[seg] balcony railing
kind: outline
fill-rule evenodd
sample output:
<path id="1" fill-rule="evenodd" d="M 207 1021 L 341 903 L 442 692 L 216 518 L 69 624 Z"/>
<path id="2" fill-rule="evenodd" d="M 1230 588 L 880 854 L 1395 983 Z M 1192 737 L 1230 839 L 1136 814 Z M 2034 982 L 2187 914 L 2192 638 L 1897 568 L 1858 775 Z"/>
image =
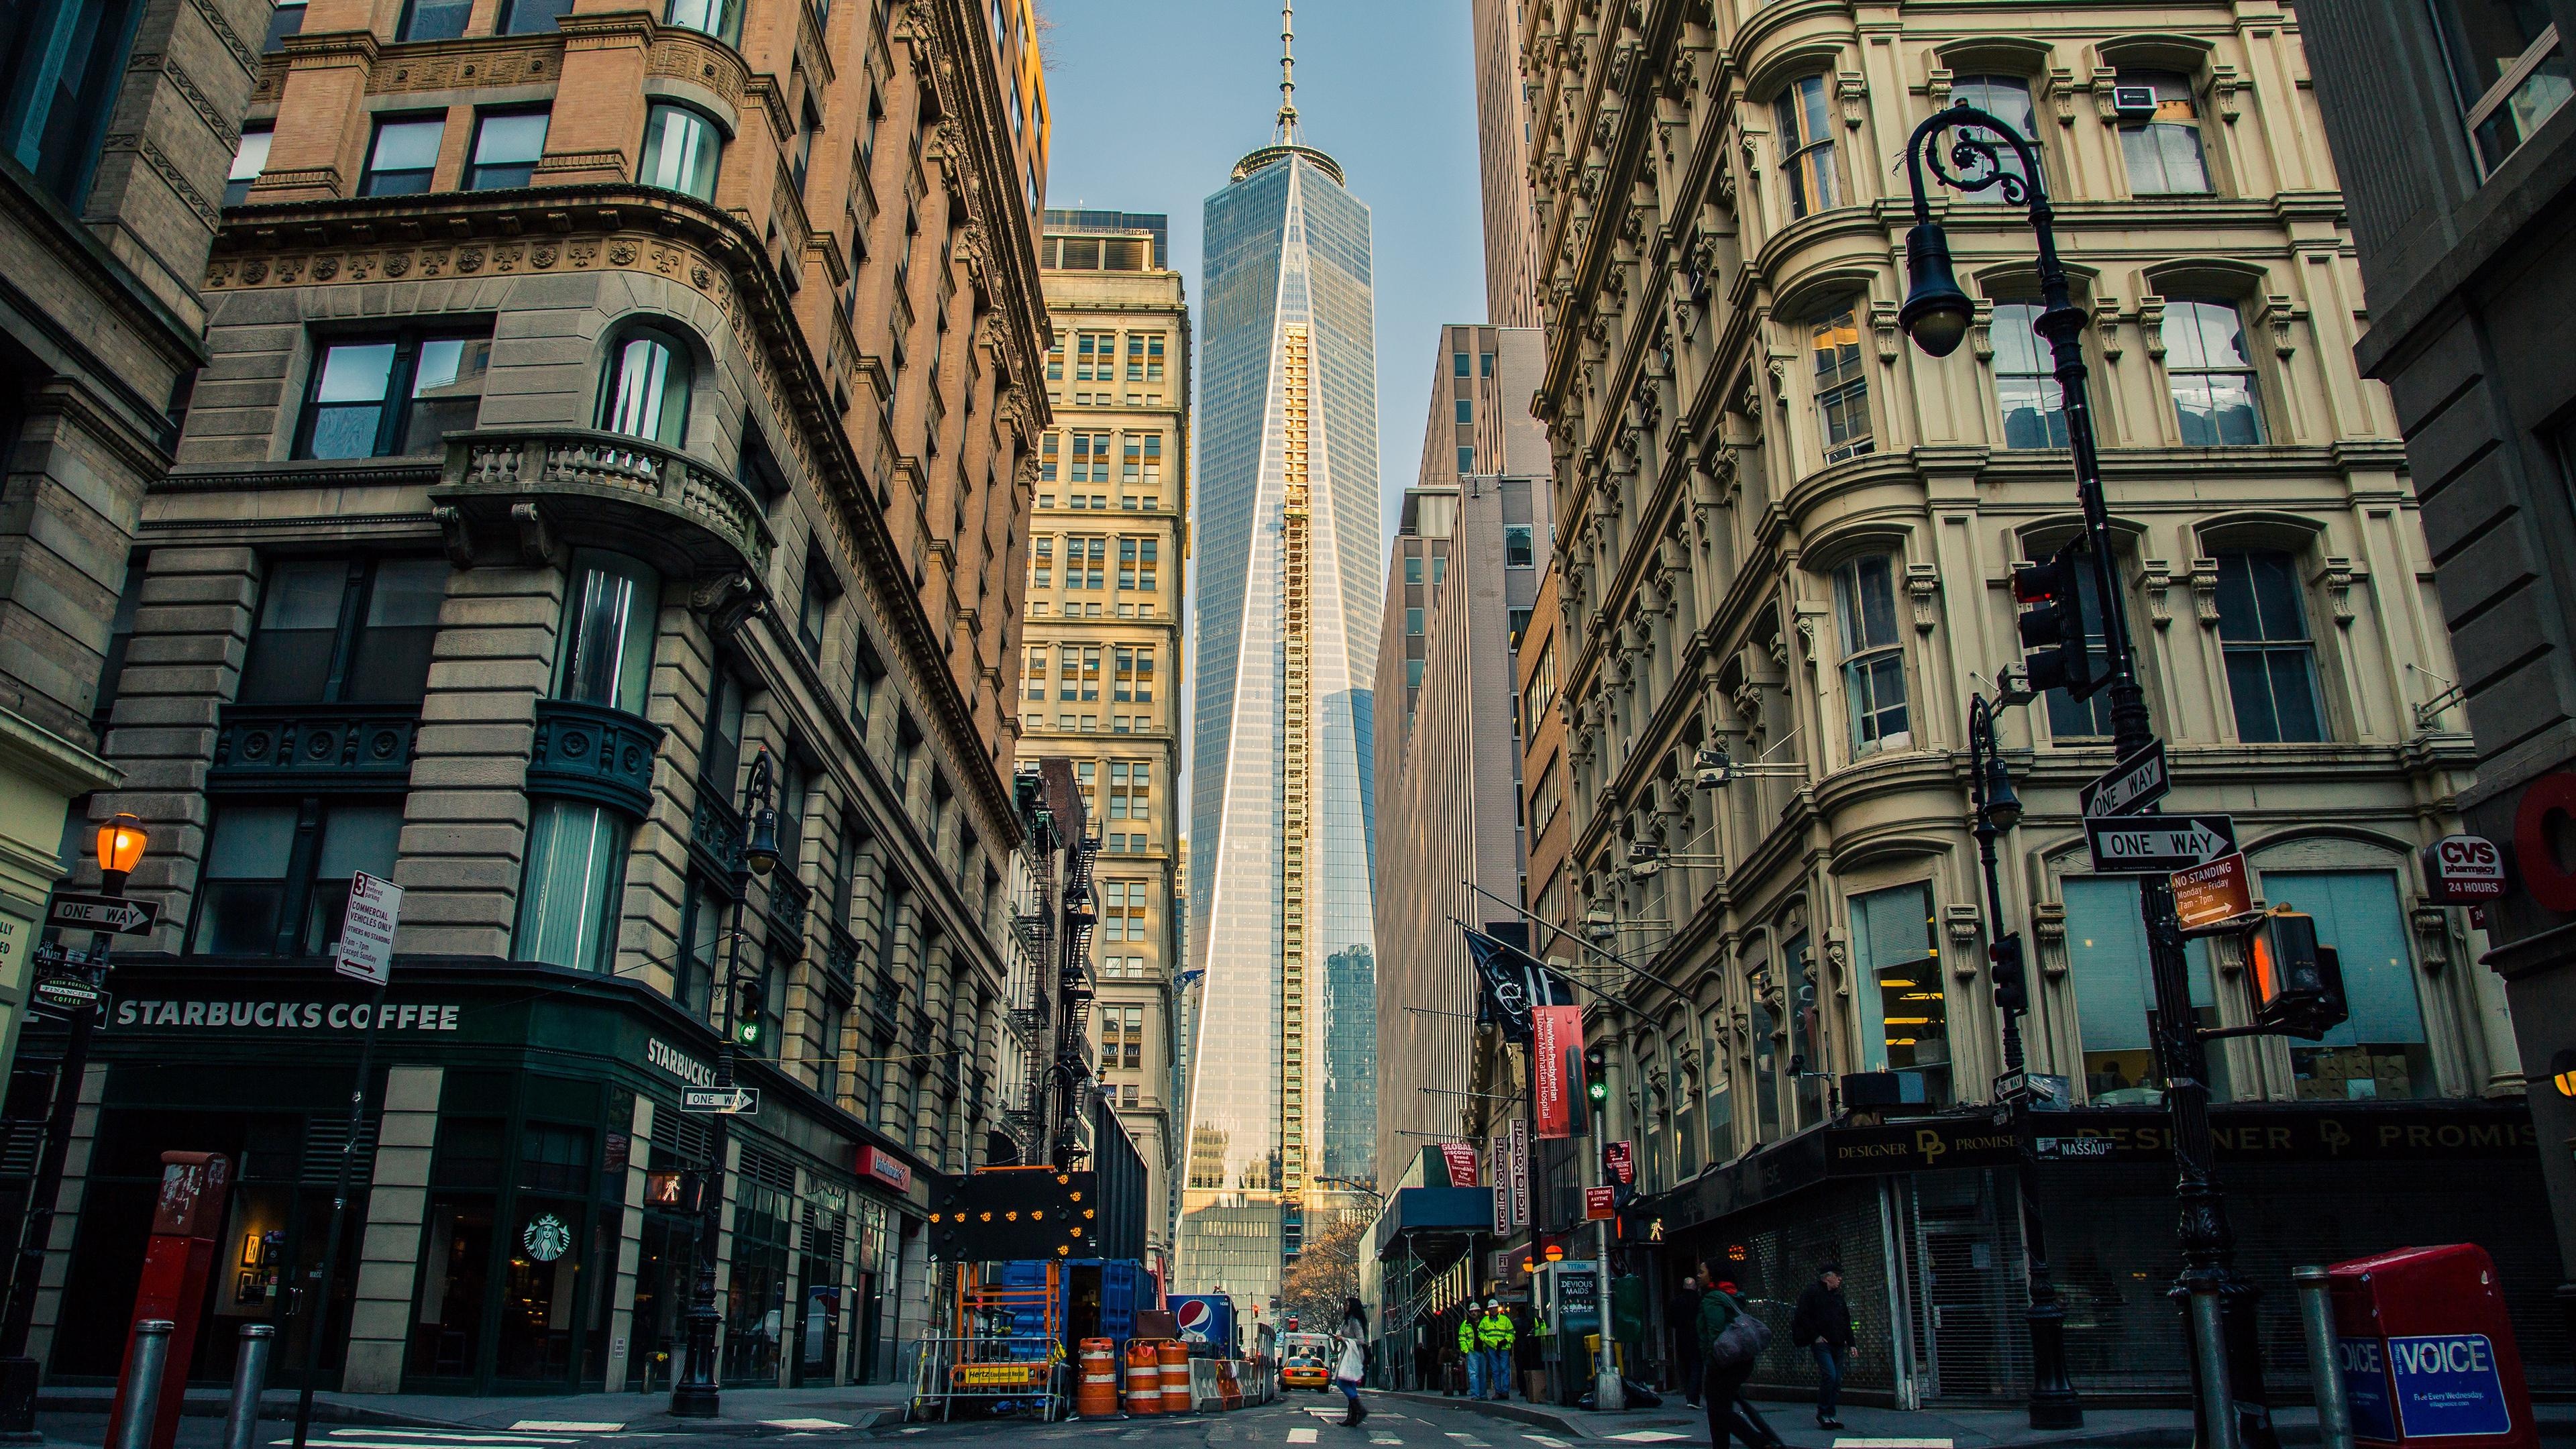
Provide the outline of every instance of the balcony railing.
<path id="1" fill-rule="evenodd" d="M 306 703 L 302 704 L 231 704 L 223 709 L 208 785 L 231 790 L 402 790 L 407 788 L 419 719 L 417 707 Z"/>
<path id="2" fill-rule="evenodd" d="M 677 450 L 646 440 L 588 429 L 554 428 L 461 431 L 449 434 L 441 481 L 430 497 L 453 552 L 472 558 L 487 553 L 525 558 L 546 555 L 552 538 L 601 546 L 638 556 L 681 578 L 766 573 L 774 540 L 758 500 L 736 480 Z"/>
<path id="3" fill-rule="evenodd" d="M 617 808 L 639 819 L 649 812 L 654 759 L 664 727 L 614 708 L 559 700 L 541 700 L 536 706 L 536 731 L 528 772 L 528 790 L 533 794 L 567 796 Z"/>

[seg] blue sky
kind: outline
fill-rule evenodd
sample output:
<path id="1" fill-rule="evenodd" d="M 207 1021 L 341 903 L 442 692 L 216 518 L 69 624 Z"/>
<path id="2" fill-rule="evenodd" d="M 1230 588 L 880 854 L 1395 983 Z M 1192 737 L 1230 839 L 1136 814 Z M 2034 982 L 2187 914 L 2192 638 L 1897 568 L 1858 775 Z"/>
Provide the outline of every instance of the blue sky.
<path id="1" fill-rule="evenodd" d="M 1382 515 L 1390 537 L 1402 489 L 1415 478 L 1440 324 L 1485 320 L 1469 15 L 1467 0 L 1302 0 L 1296 7 L 1296 98 L 1307 142 L 1333 155 L 1373 215 Z M 1201 207 L 1241 155 L 1268 142 L 1278 103 L 1279 9 L 1260 0 L 1038 0 L 1052 27 L 1045 40 L 1047 84 L 1054 120 L 1048 205 L 1168 213 L 1173 263 L 1188 277 L 1194 315 L 1199 299 Z"/>

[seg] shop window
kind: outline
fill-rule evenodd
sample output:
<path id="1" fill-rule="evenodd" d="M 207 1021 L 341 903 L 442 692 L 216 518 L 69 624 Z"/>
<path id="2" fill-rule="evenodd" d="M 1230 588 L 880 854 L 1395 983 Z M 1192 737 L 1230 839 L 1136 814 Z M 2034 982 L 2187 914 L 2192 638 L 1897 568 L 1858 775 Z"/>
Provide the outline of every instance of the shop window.
<path id="1" fill-rule="evenodd" d="M 1826 77 L 1813 74 L 1790 82 L 1774 100 L 1774 114 L 1781 161 L 1781 173 L 1788 188 L 1791 218 L 1801 218 L 1841 205 L 1841 189 Z"/>
<path id="2" fill-rule="evenodd" d="M 546 109 L 490 110 L 479 114 L 465 180 L 466 190 L 518 188 L 530 185 L 535 167 L 544 152 L 550 114 Z"/>
<path id="3" fill-rule="evenodd" d="M 237 696 L 242 703 L 352 703 L 416 704 L 424 694 L 450 567 L 443 558 L 284 560 L 270 565 Z"/>
<path id="4" fill-rule="evenodd" d="M 2155 999 L 2137 882 L 2123 877 L 2068 877 L 2062 880 L 2069 973 L 2075 996 L 2087 1102 L 2094 1106 L 2156 1106 L 2162 1103 L 2163 1080 L 2157 1070 L 2147 1024 Z M 2218 1025 L 2208 943 L 2196 940 L 2187 944 L 2190 998 L 2196 1023 L 2205 1028 Z M 2224 1051 L 2214 1043 L 2207 1050 L 2214 1099 L 2232 1100 Z"/>
<path id="5" fill-rule="evenodd" d="M 678 447 L 685 442 L 693 376 L 692 351 L 676 334 L 657 326 L 627 328 L 611 345 L 599 409 L 600 429 Z"/>
<path id="6" fill-rule="evenodd" d="M 393 876 L 403 812 L 398 801 L 227 800 L 216 806 L 198 892 L 190 951 L 203 955 L 306 956 L 332 954 L 336 949 L 352 876 L 361 871 L 388 881 Z"/>
<path id="7" fill-rule="evenodd" d="M 2430 9 L 2462 121 L 2476 149 L 2482 171 L 2491 172 L 2561 107 L 2576 83 L 2548 7 L 2525 0 L 2430 0 Z"/>
<path id="8" fill-rule="evenodd" d="M 1845 305 L 1810 326 L 1814 390 L 1824 463 L 1831 464 L 1875 451 L 1860 338 L 1853 307 Z"/>
<path id="9" fill-rule="evenodd" d="M 1910 736 L 1904 661 L 1893 595 L 1893 561 L 1890 555 L 1870 555 L 1842 565 L 1835 573 L 1835 595 L 1842 647 L 1842 676 L 1849 712 L 1851 744 L 1855 757 L 1890 748 L 1908 748 Z"/>
<path id="10" fill-rule="evenodd" d="M 2262 870 L 2260 888 L 2267 901 L 2309 913 L 2315 919 L 2318 941 L 2337 949 L 2350 1017 L 2316 1043 L 2288 1042 L 2298 1100 L 2345 1101 L 2424 1098 L 2437 1093 L 2407 927 L 2394 875 L 2379 871 L 2293 872 Z"/>
<path id="11" fill-rule="evenodd" d="M 421 116 L 397 116 L 377 119 L 358 189 L 359 196 L 372 197 L 424 194 L 430 190 L 445 123 L 444 113 Z"/>
<path id="12" fill-rule="evenodd" d="M 556 698 L 615 708 L 641 717 L 646 711 L 658 621 L 659 575 L 635 559 L 598 550 L 580 550 L 574 556 L 574 584 L 567 592 L 555 691 Z"/>
<path id="13" fill-rule="evenodd" d="M 2223 301 L 2175 299 L 2167 301 L 2161 332 L 2166 351 L 2165 366 L 2183 443 L 2190 446 L 2251 446 L 2265 442 L 2254 370 L 2237 308 Z"/>
<path id="14" fill-rule="evenodd" d="M 463 1379 L 474 1375 L 481 1355 L 483 1318 L 489 1289 L 496 1200 L 490 1193 L 432 1192 L 423 1225 L 423 1257 L 418 1301 L 414 1313 L 408 1374 L 422 1378 Z"/>
<path id="15" fill-rule="evenodd" d="M 350 459 L 387 456 L 434 456 L 443 451 L 446 433 L 475 426 L 490 356 L 489 328 L 477 333 L 443 335 L 415 330 L 331 338 L 318 343 L 293 456 L 300 459 Z"/>
<path id="16" fill-rule="evenodd" d="M 2029 80 L 2013 75 L 1967 75 L 1953 79 L 1951 99 L 1981 109 L 2007 123 L 2023 141 L 2036 140 Z M 1972 180 L 1998 172 L 2027 180 L 2027 171 L 2010 145 L 1982 127 L 1962 128 L 1961 139 L 1981 139 L 1995 145 L 1995 165 L 1991 170 L 1980 163 L 1966 171 Z M 1956 193 L 1960 202 L 1993 204 L 2007 202 L 2001 182 L 1984 190 Z"/>
<path id="17" fill-rule="evenodd" d="M 245 127 L 229 170 L 221 204 L 228 208 L 246 203 L 249 189 L 264 171 L 273 139 L 273 126 L 266 124 Z"/>
<path id="18" fill-rule="evenodd" d="M 517 959 L 603 973 L 611 968 L 631 822 L 621 811 L 587 802 L 548 798 L 531 800 L 526 868 L 519 898 L 519 921 L 513 952 Z"/>
<path id="19" fill-rule="evenodd" d="M 1938 958 L 1930 887 L 1916 884 L 1854 896 L 1851 903 L 1855 967 L 1859 975 L 1862 1070 L 1912 1071 L 1922 1077 L 1927 1102 L 1947 1107 L 1954 1099 L 1942 963 Z"/>
<path id="20" fill-rule="evenodd" d="M 2152 118 L 2142 124 L 2121 127 L 2120 136 L 2131 189 L 2135 195 L 2201 195 L 2211 191 L 2191 79 L 2183 75 L 2164 72 L 2126 72 L 2117 76 L 2120 87 L 2152 87 L 2158 103 Z"/>
<path id="21" fill-rule="evenodd" d="M 1996 303 L 1992 320 L 1993 362 L 2005 447 L 2013 450 L 2069 447 L 2069 435 L 2061 388 L 2054 376 L 2054 358 L 2049 343 L 2034 330 L 2043 309 L 2039 303 L 2023 301 Z"/>
<path id="22" fill-rule="evenodd" d="M 32 174 L 40 188 L 75 211 L 86 196 L 142 5 L 136 0 L 23 0 L 0 9 L 0 120 L 9 154 Z"/>
<path id="23" fill-rule="evenodd" d="M 557 30 L 560 18 L 571 10 L 572 0 L 503 0 L 498 27 L 500 34 L 548 33 Z"/>
<path id="24" fill-rule="evenodd" d="M 664 16 L 666 24 L 698 31 L 732 44 L 738 42 L 744 0 L 669 0 Z"/>
<path id="25" fill-rule="evenodd" d="M 680 192 L 705 202 L 714 200 L 723 144 L 721 132 L 709 117 L 691 107 L 674 103 L 655 103 L 648 108 L 638 179 L 640 185 Z"/>
<path id="26" fill-rule="evenodd" d="M 2308 631 L 2294 556 L 2276 551 L 2226 551 L 2219 553 L 2219 628 L 2238 737 L 2248 743 L 2317 742 L 2326 738 L 2317 687 L 2314 643 Z"/>
<path id="27" fill-rule="evenodd" d="M 791 1202 L 783 1192 L 746 1174 L 737 1179 L 733 1242 L 720 1365 L 721 1380 L 727 1385 L 774 1387 L 779 1381 L 792 1229 Z"/>

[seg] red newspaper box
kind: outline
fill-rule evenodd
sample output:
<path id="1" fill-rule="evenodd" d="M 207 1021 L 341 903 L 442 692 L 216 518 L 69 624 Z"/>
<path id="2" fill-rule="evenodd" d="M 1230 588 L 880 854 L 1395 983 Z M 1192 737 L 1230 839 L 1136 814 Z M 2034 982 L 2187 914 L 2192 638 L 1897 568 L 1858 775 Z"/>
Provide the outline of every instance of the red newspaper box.
<path id="1" fill-rule="evenodd" d="M 2356 1441 L 2366 1445 L 2435 1445 L 2448 1449 L 2539 1449 L 2530 1398 L 2494 1265 L 2484 1249 L 2468 1244 L 2403 1249 L 2329 1267 L 2340 1366 Z"/>

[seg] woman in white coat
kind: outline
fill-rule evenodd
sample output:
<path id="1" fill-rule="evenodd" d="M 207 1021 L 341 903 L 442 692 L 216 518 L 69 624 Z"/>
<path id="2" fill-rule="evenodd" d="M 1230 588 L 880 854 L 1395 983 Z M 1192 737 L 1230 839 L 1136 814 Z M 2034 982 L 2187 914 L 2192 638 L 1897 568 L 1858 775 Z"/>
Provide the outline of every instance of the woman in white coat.
<path id="1" fill-rule="evenodd" d="M 1369 1414 L 1361 1402 L 1359 1390 L 1367 1365 L 1367 1329 L 1365 1308 L 1357 1297 L 1347 1297 L 1337 1337 L 1338 1351 L 1333 1379 L 1347 1399 L 1348 1409 L 1343 1424 L 1347 1427 L 1358 1427 Z"/>

